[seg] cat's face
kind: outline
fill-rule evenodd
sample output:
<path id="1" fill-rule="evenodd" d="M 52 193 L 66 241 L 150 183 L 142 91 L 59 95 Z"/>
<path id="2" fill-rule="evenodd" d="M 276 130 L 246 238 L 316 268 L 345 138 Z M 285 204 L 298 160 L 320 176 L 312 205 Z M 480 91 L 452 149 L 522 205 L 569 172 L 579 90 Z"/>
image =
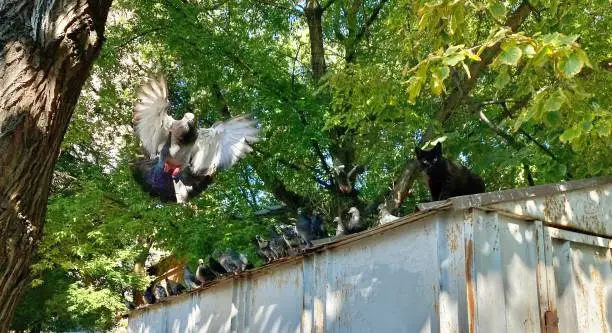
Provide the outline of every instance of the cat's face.
<path id="1" fill-rule="evenodd" d="M 430 150 L 422 150 L 416 146 L 415 151 L 420 166 L 425 172 L 429 172 L 437 169 L 443 166 L 443 161 L 441 145 L 439 141 L 434 148 Z"/>

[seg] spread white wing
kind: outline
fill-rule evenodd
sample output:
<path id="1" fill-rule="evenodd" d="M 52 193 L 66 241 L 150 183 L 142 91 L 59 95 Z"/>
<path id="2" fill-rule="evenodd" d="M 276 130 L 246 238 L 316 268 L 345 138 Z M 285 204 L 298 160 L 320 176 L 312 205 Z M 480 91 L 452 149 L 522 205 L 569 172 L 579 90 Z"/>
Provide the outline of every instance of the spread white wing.
<path id="1" fill-rule="evenodd" d="M 138 94 L 138 102 L 135 106 L 133 112 L 133 119 L 135 131 L 147 152 L 154 158 L 166 141 L 168 137 L 170 128 L 174 120 L 167 112 L 169 105 L 167 97 L 167 87 L 165 79 L 162 77 L 148 80 L 141 88 Z"/>
<path id="2" fill-rule="evenodd" d="M 225 122 L 218 123 L 209 128 L 203 128 L 198 130 L 198 137 L 193 148 L 191 163 L 191 170 L 194 174 L 201 175 L 210 175 L 216 171 L 230 167 L 252 150 L 249 144 L 259 141 L 258 134 L 259 130 L 255 126 L 256 122 L 245 116 L 239 116 L 231 119 Z"/>

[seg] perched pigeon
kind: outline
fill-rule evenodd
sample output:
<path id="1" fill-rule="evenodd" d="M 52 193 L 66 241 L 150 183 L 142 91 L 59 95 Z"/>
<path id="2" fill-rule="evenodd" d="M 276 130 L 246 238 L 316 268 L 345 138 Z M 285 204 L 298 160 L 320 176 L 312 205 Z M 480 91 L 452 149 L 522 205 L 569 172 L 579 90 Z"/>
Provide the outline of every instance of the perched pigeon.
<path id="1" fill-rule="evenodd" d="M 155 304 L 156 302 L 156 297 L 153 291 L 153 289 L 152 285 L 151 285 L 147 287 L 143 296 L 144 300 L 146 304 Z"/>
<path id="2" fill-rule="evenodd" d="M 142 174 L 136 179 L 140 179 L 151 194 L 172 201 L 172 191 L 177 203 L 187 202 L 188 198 L 201 193 L 211 181 L 211 176 L 216 172 L 230 167 L 252 150 L 249 144 L 258 141 L 258 130 L 255 126 L 255 122 L 244 116 L 236 117 L 224 122 L 218 122 L 210 128 L 196 128 L 194 113 L 187 113 L 179 121 L 168 115 L 169 103 L 167 97 L 168 93 L 165 79 L 161 77 L 149 81 L 142 86 L 138 96 L 139 100 L 134 108 L 133 117 L 135 131 L 149 156 L 150 162 L 144 161 L 137 164 L 133 171 Z M 168 185 L 168 176 L 170 176 L 173 186 Z"/>
<path id="3" fill-rule="evenodd" d="M 335 235 L 337 236 L 341 236 L 346 234 L 344 223 L 340 217 L 335 217 L 333 221 L 337 226 Z"/>
<path id="4" fill-rule="evenodd" d="M 322 217 L 317 210 L 313 210 L 311 220 L 311 225 L 316 238 L 314 239 L 319 239 L 323 238 L 328 237 L 328 235 L 324 225 Z"/>
<path id="5" fill-rule="evenodd" d="M 297 220 L 295 228 L 298 234 L 305 242 L 307 248 L 312 246 L 312 240 L 316 239 L 313 228 L 311 218 L 306 216 L 303 209 L 299 208 L 297 212 Z"/>
<path id="6" fill-rule="evenodd" d="M 256 235 L 255 238 L 258 248 L 258 250 L 262 257 L 265 258 L 267 264 L 268 263 L 274 260 L 278 259 L 275 252 L 271 249 L 270 244 L 270 242 L 259 235 Z"/>
<path id="7" fill-rule="evenodd" d="M 187 288 L 187 290 L 191 290 L 197 288 L 198 281 L 194 275 L 190 270 L 188 266 L 189 265 L 184 265 L 183 279 Z M 200 259 L 202 262 L 203 263 L 203 259 Z"/>
<path id="8" fill-rule="evenodd" d="M 384 224 L 392 222 L 398 219 L 399 217 L 392 215 L 389 211 L 384 203 L 383 203 L 378 206 L 379 214 L 379 224 Z"/>
<path id="9" fill-rule="evenodd" d="M 367 227 L 364 221 L 360 218 L 360 214 L 359 210 L 355 207 L 351 207 L 348 212 L 349 214 L 349 220 L 345 228 L 347 234 L 350 234 L 360 232 L 367 229 Z"/>
<path id="10" fill-rule="evenodd" d="M 297 232 L 295 226 L 289 225 L 280 225 L 278 226 L 281 231 L 282 236 L 286 243 L 290 248 L 293 248 L 300 247 L 304 242 Z"/>
<path id="11" fill-rule="evenodd" d="M 165 280 L 166 286 L 169 296 L 174 296 L 179 295 L 185 292 L 186 288 L 181 284 L 177 282 L 171 280 L 166 277 Z"/>
<path id="12" fill-rule="evenodd" d="M 304 240 L 300 237 L 296 230 L 295 226 L 291 225 L 282 225 L 278 225 L 281 232 L 283 238 L 287 246 L 287 252 L 289 256 L 293 256 L 298 255 L 302 252 L 302 248 L 304 244 Z"/>
<path id="13" fill-rule="evenodd" d="M 208 267 L 214 274 L 218 276 L 223 275 L 229 273 L 220 263 L 219 261 L 212 256 L 208 256 Z"/>
<path id="14" fill-rule="evenodd" d="M 159 283 L 155 285 L 154 294 L 155 294 L 155 298 L 158 300 L 168 297 L 168 295 L 166 289 Z"/>
<path id="15" fill-rule="evenodd" d="M 248 261 L 245 255 L 238 252 L 232 249 L 228 249 L 224 252 L 216 251 L 213 255 L 225 269 L 226 271 L 231 272 L 235 274 L 241 273 L 247 269 Z"/>
<path id="16" fill-rule="evenodd" d="M 268 228 L 269 232 L 269 245 L 271 249 L 275 254 L 277 258 L 282 258 L 288 256 L 288 248 L 287 244 L 282 236 L 278 232 L 274 225 L 270 225 Z"/>
<path id="17" fill-rule="evenodd" d="M 201 284 L 203 284 L 207 282 L 210 282 L 216 279 L 217 275 L 206 265 L 205 264 L 203 259 L 199 259 L 198 264 L 198 266 L 196 272 L 196 277 L 197 281 Z"/>
<path id="18" fill-rule="evenodd" d="M 133 300 L 133 296 L 131 292 L 131 290 L 127 289 L 123 291 L 124 303 L 124 304 L 128 310 L 134 310 L 136 307 L 136 305 Z"/>

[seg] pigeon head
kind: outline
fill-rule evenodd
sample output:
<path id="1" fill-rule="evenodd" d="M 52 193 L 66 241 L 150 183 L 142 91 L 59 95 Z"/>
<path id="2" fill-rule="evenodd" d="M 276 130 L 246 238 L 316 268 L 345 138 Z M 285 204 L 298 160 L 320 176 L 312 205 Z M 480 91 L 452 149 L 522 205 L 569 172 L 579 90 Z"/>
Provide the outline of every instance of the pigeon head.
<path id="1" fill-rule="evenodd" d="M 264 248 L 268 246 L 269 245 L 269 241 L 264 239 L 262 236 L 258 235 L 255 236 L 258 245 L 260 248 Z"/>
<path id="2" fill-rule="evenodd" d="M 351 216 L 359 216 L 360 212 L 359 211 L 356 207 L 351 207 L 348 212 Z"/>
<path id="3" fill-rule="evenodd" d="M 198 265 L 204 265 L 204 259 L 200 258 L 198 261 Z"/>
<path id="4" fill-rule="evenodd" d="M 301 215 L 304 214 L 304 208 L 301 207 L 297 209 L 297 214 Z"/>

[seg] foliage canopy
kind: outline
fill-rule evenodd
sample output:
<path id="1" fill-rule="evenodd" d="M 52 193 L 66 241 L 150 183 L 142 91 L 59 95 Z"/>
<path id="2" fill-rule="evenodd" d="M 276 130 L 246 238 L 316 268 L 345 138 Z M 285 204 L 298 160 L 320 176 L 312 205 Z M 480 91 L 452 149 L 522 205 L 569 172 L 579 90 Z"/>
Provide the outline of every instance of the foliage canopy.
<path id="1" fill-rule="evenodd" d="M 481 173 L 490 191 L 612 173 L 612 115 L 611 111 L 612 87 L 611 54 L 612 7 L 604 0 L 568 1 L 367 0 L 285 1 L 272 2 L 229 0 L 119 0 L 114 3 L 103 52 L 92 73 L 64 141 L 57 170 L 69 180 L 57 186 L 49 204 L 45 235 L 33 273 L 33 283 L 20 309 L 45 309 L 41 311 L 18 310 L 14 328 L 109 328 L 123 308 L 122 290 L 143 287 L 148 280 L 133 269 L 136 261 L 152 247 L 171 251 L 194 262 L 219 247 L 233 246 L 255 259 L 251 238 L 271 223 L 287 222 L 298 206 L 317 207 L 329 221 L 352 205 L 372 214 L 379 203 L 393 199 L 401 214 L 412 212 L 415 203 L 428 200 L 426 186 L 418 180 L 398 189 L 401 178 L 411 166 L 414 146 L 444 139 L 445 154 Z M 214 186 L 186 206 L 161 204 L 142 193 L 132 180 L 128 164 L 139 151 L 129 123 L 136 90 L 144 78 L 159 71 L 169 76 L 172 110 L 176 117 L 187 111 L 194 112 L 202 125 L 247 112 L 261 123 L 264 140 L 256 146 L 256 152 L 236 167 L 217 176 Z M 339 177 L 333 166 L 365 167 L 353 180 L 354 190 L 350 195 L 338 192 Z M 264 210 L 281 204 L 285 208 Z"/>

